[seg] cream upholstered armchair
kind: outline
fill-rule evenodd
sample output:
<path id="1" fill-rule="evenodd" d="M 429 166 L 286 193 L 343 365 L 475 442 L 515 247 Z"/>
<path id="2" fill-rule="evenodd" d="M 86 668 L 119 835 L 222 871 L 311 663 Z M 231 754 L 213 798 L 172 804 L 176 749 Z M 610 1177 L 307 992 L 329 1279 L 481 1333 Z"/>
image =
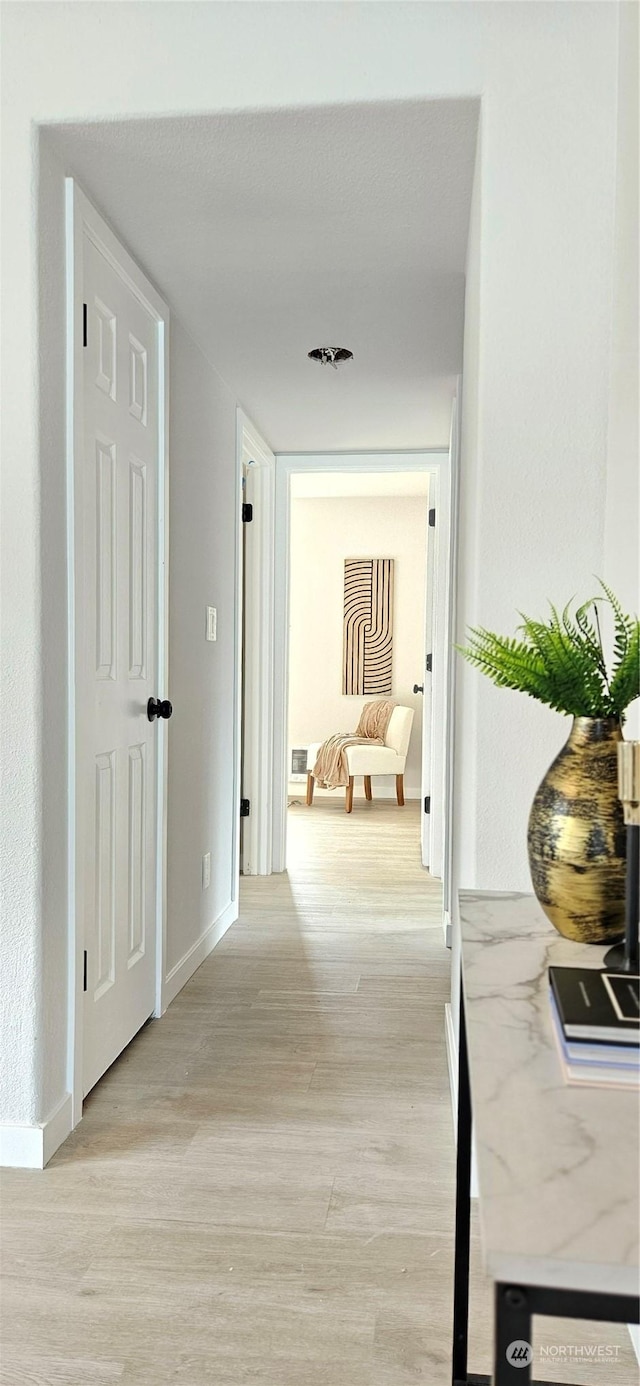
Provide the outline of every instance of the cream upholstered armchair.
<path id="1" fill-rule="evenodd" d="M 404 790 L 403 779 L 414 714 L 413 708 L 395 705 L 389 721 L 384 745 L 373 745 L 360 744 L 347 747 L 345 751 L 348 766 L 349 780 L 345 791 L 346 797 L 345 808 L 347 813 L 352 812 L 354 780 L 356 775 L 363 775 L 365 796 L 368 801 L 372 799 L 371 777 L 375 775 L 396 775 L 396 793 L 398 805 L 404 806 Z M 309 745 L 307 753 L 307 767 L 314 767 L 322 742 Z M 306 804 L 312 805 L 315 782 L 313 773 L 308 770 Z"/>

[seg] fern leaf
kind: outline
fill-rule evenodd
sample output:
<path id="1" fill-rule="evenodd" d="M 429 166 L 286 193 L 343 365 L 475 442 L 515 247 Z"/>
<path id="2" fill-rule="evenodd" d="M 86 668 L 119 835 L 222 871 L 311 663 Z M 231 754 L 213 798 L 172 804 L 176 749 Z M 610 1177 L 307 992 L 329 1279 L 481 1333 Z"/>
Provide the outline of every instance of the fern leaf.
<path id="1" fill-rule="evenodd" d="M 630 703 L 640 696 L 640 621 L 636 621 L 630 634 L 625 654 L 623 658 L 617 662 L 611 678 L 610 691 L 614 715 L 621 716 Z"/>
<path id="2" fill-rule="evenodd" d="M 545 664 L 554 707 L 563 707 L 574 715 L 601 715 L 606 696 L 601 675 L 581 640 L 573 642 L 562 626 L 557 612 L 552 608 L 552 619 L 548 625 L 526 618 L 524 629 L 530 641 L 538 651 Z"/>
<path id="3" fill-rule="evenodd" d="M 614 655 L 616 666 L 624 662 L 634 630 L 635 621 L 624 613 L 618 600 L 605 583 L 600 579 L 601 586 L 612 609 L 614 620 Z"/>
<path id="4" fill-rule="evenodd" d="M 594 661 L 601 672 L 606 681 L 606 665 L 598 628 L 588 619 L 587 612 L 591 609 L 596 609 L 595 605 L 597 598 L 591 598 L 576 610 L 575 616 L 576 622 L 582 634 L 585 643 L 593 653 Z"/>
<path id="5" fill-rule="evenodd" d="M 571 615 L 573 598 L 560 613 L 551 603 L 548 621 L 537 621 L 521 613 L 520 638 L 498 635 L 482 627 L 470 629 L 468 647 L 457 646 L 460 653 L 498 686 L 520 691 L 560 711 L 578 716 L 620 717 L 630 702 L 640 695 L 640 624 L 637 618 L 628 617 L 607 585 L 601 581 L 603 596 L 590 598 Z M 598 601 L 607 601 L 612 609 L 614 621 L 614 665 L 610 676 L 603 650 L 597 606 Z"/>

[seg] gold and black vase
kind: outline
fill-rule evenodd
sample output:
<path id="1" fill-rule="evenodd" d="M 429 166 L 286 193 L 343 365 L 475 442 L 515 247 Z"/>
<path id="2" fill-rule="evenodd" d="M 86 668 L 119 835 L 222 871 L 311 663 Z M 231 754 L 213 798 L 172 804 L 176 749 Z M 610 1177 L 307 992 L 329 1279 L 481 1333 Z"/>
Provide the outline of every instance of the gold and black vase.
<path id="1" fill-rule="evenodd" d="M 529 862 L 534 891 L 542 909 L 562 936 L 584 943 L 613 943 L 624 934 L 626 839 L 623 811 L 618 795 L 617 768 L 617 744 L 623 739 L 619 719 L 575 717 L 568 740 L 540 784 L 532 805 L 528 829 Z"/>

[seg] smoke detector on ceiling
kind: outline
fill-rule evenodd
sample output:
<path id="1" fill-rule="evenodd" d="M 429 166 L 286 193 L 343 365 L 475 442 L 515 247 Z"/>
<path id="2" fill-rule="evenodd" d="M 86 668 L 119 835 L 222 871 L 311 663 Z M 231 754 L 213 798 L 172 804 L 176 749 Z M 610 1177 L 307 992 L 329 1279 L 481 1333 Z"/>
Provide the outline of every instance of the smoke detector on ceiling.
<path id="1" fill-rule="evenodd" d="M 348 349 L 341 347 L 321 347 L 311 350 L 308 354 L 309 358 L 323 365 L 330 364 L 336 371 L 339 363 L 348 360 L 353 359 L 353 353 Z"/>

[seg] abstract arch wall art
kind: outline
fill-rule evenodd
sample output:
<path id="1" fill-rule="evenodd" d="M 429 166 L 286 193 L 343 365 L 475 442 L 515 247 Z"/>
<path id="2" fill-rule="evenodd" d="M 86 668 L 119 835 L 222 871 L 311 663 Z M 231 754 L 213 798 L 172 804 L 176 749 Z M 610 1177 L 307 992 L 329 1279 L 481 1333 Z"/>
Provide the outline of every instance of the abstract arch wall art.
<path id="1" fill-rule="evenodd" d="M 344 632 L 343 695 L 383 695 L 392 693 L 392 624 L 394 559 L 346 559 L 344 579 Z"/>

